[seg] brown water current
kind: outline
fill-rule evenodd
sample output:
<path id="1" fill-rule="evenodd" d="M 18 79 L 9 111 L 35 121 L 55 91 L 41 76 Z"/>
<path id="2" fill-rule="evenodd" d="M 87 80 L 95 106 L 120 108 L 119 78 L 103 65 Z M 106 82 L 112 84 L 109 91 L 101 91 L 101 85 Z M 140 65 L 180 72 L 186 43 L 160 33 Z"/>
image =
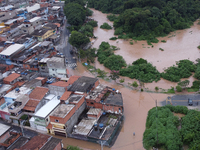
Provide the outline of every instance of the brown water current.
<path id="1" fill-rule="evenodd" d="M 123 56 L 127 63 L 130 64 L 134 61 L 141 57 L 148 60 L 150 62 L 161 72 L 162 72 L 164 68 L 174 65 L 176 61 L 183 59 L 188 59 L 194 61 L 199 58 L 200 52 L 197 48 L 198 45 L 200 45 L 199 39 L 200 35 L 199 32 L 200 26 L 197 25 L 197 22 L 189 29 L 182 30 L 174 32 L 167 36 L 162 38 L 157 38 L 160 40 L 166 40 L 168 43 L 162 43 L 152 44 L 155 46 L 152 48 L 147 45 L 146 41 L 139 41 L 133 43 L 135 44 L 130 45 L 129 41 L 119 40 L 115 41 L 111 41 L 108 39 L 114 36 L 114 30 L 108 30 L 100 29 L 100 25 L 106 22 L 111 25 L 114 24 L 106 18 L 107 15 L 100 12 L 96 10 L 92 9 L 94 13 L 93 18 L 98 21 L 98 26 L 94 30 L 94 35 L 98 37 L 96 41 L 93 46 L 94 47 L 98 48 L 102 41 L 105 41 L 120 48 L 121 49 L 114 52 L 117 54 Z M 158 106 L 160 106 L 160 102 L 166 99 L 168 95 L 166 94 L 155 93 L 137 92 L 116 84 L 113 82 L 108 82 L 100 79 L 100 83 L 108 86 L 113 87 L 121 92 L 123 97 L 124 103 L 124 123 L 119 135 L 114 145 L 110 148 L 104 147 L 104 150 L 144 150 L 142 142 L 143 134 L 145 130 L 146 119 L 148 111 L 155 106 L 155 100 L 158 100 Z M 100 145 L 84 141 L 68 138 L 63 138 L 64 146 L 71 145 L 78 146 L 85 150 L 91 149 L 94 150 L 99 150 L 101 149 Z M 176 86 L 176 84 L 163 79 L 159 80 L 161 81 L 145 84 L 145 87 L 154 90 L 155 86 L 165 89 Z M 94 76 L 84 67 L 79 62 L 76 70 L 69 70 L 71 75 L 77 75 Z M 109 72 L 109 69 L 106 68 L 97 61 L 96 62 L 96 67 Z M 125 77 L 120 77 L 125 79 L 125 83 L 131 83 L 135 80 Z M 194 79 L 193 77 L 189 77 L 190 85 Z M 159 48 L 163 48 L 165 50 L 160 52 Z M 133 136 L 133 132 L 135 132 L 135 136 Z M 171 36 L 170 38 L 167 37 Z"/>
<path id="2" fill-rule="evenodd" d="M 199 39 L 200 37 L 199 31 L 200 29 L 200 25 L 197 25 L 197 20 L 191 28 L 183 30 L 179 30 L 172 32 L 167 36 L 158 38 L 159 43 L 152 43 L 154 47 L 149 46 L 146 41 L 131 41 L 135 44 L 131 45 L 129 40 L 127 41 L 122 39 L 118 39 L 114 41 L 108 39 L 114 36 L 114 29 L 110 30 L 101 29 L 100 26 L 105 22 L 111 25 L 114 23 L 107 19 L 107 14 L 104 14 L 98 10 L 92 9 L 93 13 L 94 12 L 92 17 L 98 22 L 98 27 L 94 28 L 94 35 L 98 37 L 98 38 L 92 47 L 98 48 L 102 41 L 108 42 L 112 45 L 116 46 L 120 48 L 120 50 L 115 51 L 115 54 L 123 56 L 127 64 L 131 64 L 134 61 L 140 58 L 143 58 L 154 65 L 158 70 L 159 72 L 163 72 L 166 68 L 176 64 L 176 60 L 177 61 L 184 59 L 188 59 L 194 62 L 198 58 L 200 57 L 200 51 L 197 47 L 200 43 Z M 145 87 L 151 89 L 149 90 L 154 90 L 155 86 L 158 86 L 159 88 L 168 89 L 172 86 L 174 87 L 178 84 L 162 79 L 156 83 L 154 82 L 149 84 L 145 84 Z M 108 72 L 110 71 L 97 61 L 96 63 L 96 67 Z M 192 76 L 188 79 L 191 81 L 189 86 L 191 86 L 193 81 L 195 80 Z M 135 81 L 128 78 L 125 78 L 131 83 Z M 167 41 L 166 43 L 162 43 L 161 40 Z M 159 48 L 165 49 L 163 51 L 159 50 Z"/>

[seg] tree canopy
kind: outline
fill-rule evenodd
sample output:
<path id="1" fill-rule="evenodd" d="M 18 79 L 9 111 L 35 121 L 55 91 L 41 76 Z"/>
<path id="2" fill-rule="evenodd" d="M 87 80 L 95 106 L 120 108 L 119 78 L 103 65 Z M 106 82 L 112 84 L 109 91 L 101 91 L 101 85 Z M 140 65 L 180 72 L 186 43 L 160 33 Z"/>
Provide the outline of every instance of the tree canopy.
<path id="1" fill-rule="evenodd" d="M 71 36 L 69 38 L 69 43 L 74 46 L 78 48 L 79 48 L 85 44 L 89 43 L 90 42 L 89 38 L 84 36 L 85 35 L 77 31 L 72 31 Z"/>
<path id="2" fill-rule="evenodd" d="M 114 21 L 115 30 L 121 29 L 129 38 L 145 39 L 148 40 L 156 37 L 165 35 L 174 30 L 188 28 L 195 20 L 199 18 L 200 10 L 200 1 L 194 0 L 137 0 L 88 0 L 88 6 L 94 8 L 103 12 L 104 13 L 108 13 L 121 14 Z"/>

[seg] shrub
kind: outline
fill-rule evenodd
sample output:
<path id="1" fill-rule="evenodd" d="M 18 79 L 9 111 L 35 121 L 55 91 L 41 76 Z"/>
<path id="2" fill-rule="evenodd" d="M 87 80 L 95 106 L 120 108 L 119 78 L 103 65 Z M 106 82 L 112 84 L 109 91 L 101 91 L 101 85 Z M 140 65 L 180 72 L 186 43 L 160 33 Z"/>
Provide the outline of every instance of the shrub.
<path id="1" fill-rule="evenodd" d="M 123 67 L 126 67 L 126 63 L 122 56 L 118 55 L 111 55 L 111 56 L 107 58 L 104 62 L 104 66 L 110 69 L 111 70 L 119 70 Z"/>
<path id="2" fill-rule="evenodd" d="M 181 86 L 177 85 L 179 86 L 176 86 L 177 93 L 178 92 L 182 92 L 182 90 Z"/>
<path id="3" fill-rule="evenodd" d="M 193 80 L 193 84 L 191 88 L 194 88 L 199 89 L 200 87 L 200 81 L 199 80 L 195 80 L 194 82 Z"/>
<path id="4" fill-rule="evenodd" d="M 93 27 L 97 27 L 98 25 L 97 21 L 92 21 L 94 20 L 90 21 L 86 24 L 89 25 L 91 25 Z"/>
<path id="5" fill-rule="evenodd" d="M 138 83 L 135 81 L 130 85 L 136 88 L 137 86 L 138 88 Z"/>
<path id="6" fill-rule="evenodd" d="M 156 86 L 155 89 L 157 91 L 160 89 Z"/>
<path id="7" fill-rule="evenodd" d="M 112 29 L 112 27 L 107 23 L 102 23 L 104 24 L 100 26 L 100 28 L 105 29 Z"/>
<path id="8" fill-rule="evenodd" d="M 117 40 L 119 38 L 115 37 L 112 37 L 108 40 Z"/>
<path id="9" fill-rule="evenodd" d="M 116 15 L 112 14 L 108 15 L 107 14 L 107 18 L 111 21 L 115 21 L 118 17 Z"/>
<path id="10" fill-rule="evenodd" d="M 164 51 L 164 49 L 160 48 L 159 49 L 159 50 Z"/>
<path id="11" fill-rule="evenodd" d="M 116 28 L 114 34 L 115 35 L 119 35 L 123 34 L 123 28 Z"/>
<path id="12" fill-rule="evenodd" d="M 161 41 L 161 42 L 166 43 L 168 41 L 162 40 Z"/>
<path id="13" fill-rule="evenodd" d="M 120 79 L 119 82 L 122 83 L 126 80 L 124 79 Z"/>
<path id="14" fill-rule="evenodd" d="M 128 42 L 132 45 L 133 45 L 133 42 L 132 41 Z"/>
<path id="15" fill-rule="evenodd" d="M 196 48 L 200 49 L 200 45 Z"/>
<path id="16" fill-rule="evenodd" d="M 139 59 L 138 59 L 132 63 L 133 65 L 146 64 L 148 63 L 147 60 L 146 60 L 142 58 L 141 58 Z"/>

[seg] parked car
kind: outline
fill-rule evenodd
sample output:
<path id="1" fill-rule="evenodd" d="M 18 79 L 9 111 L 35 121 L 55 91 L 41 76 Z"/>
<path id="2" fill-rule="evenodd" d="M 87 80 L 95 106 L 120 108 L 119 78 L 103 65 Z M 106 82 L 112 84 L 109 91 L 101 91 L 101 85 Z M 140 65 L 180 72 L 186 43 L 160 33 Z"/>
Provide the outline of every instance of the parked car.
<path id="1" fill-rule="evenodd" d="M 192 98 L 191 100 L 189 97 L 188 101 L 188 105 L 192 106 L 193 104 Z"/>

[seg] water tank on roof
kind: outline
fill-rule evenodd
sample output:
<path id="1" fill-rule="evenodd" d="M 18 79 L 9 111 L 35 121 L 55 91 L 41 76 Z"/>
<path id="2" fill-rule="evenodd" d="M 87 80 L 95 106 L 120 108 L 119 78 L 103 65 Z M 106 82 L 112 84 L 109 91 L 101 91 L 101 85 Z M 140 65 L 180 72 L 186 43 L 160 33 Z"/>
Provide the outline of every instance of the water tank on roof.
<path id="1" fill-rule="evenodd" d="M 104 115 L 106 115 L 106 112 L 101 113 Z"/>
<path id="2" fill-rule="evenodd" d="M 114 91 L 115 91 L 115 88 L 111 89 Z"/>
<path id="3" fill-rule="evenodd" d="M 0 84 L 0 87 L 2 87 L 2 84 Z"/>
<path id="4" fill-rule="evenodd" d="M 38 58 L 35 58 L 35 60 L 38 60 Z"/>
<path id="5" fill-rule="evenodd" d="M 19 90 L 19 88 L 17 88 L 14 90 L 18 92 Z"/>
<path id="6" fill-rule="evenodd" d="M 100 128 L 103 128 L 104 126 L 103 122 L 102 124 L 101 122 L 99 125 Z"/>
<path id="7" fill-rule="evenodd" d="M 57 96 L 58 101 L 61 97 L 59 96 Z"/>

